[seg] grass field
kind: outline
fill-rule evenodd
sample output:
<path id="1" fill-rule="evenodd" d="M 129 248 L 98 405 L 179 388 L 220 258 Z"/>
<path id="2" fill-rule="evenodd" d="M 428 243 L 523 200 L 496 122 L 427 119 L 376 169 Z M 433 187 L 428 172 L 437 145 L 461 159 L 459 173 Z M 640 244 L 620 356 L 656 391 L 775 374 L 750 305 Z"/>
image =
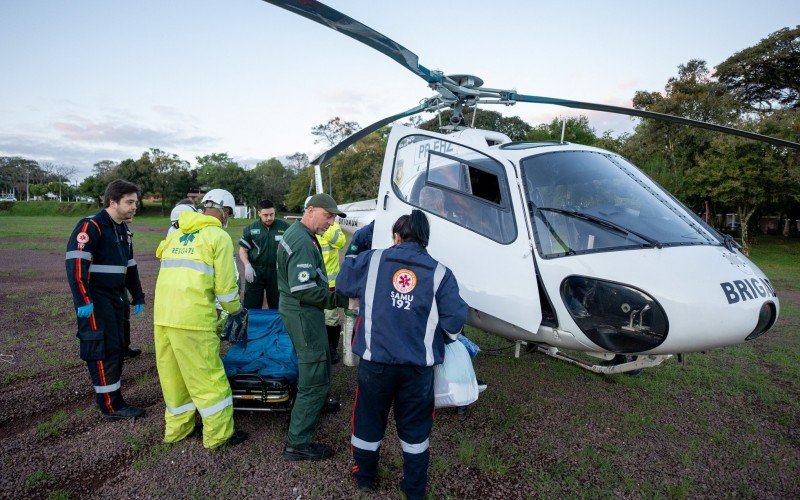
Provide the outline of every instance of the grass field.
<path id="1" fill-rule="evenodd" d="M 438 413 L 432 437 L 431 498 L 525 498 L 534 497 L 673 498 L 716 497 L 799 498 L 800 490 L 800 241 L 763 237 L 752 250 L 752 258 L 776 285 L 781 303 L 781 319 L 773 329 L 757 341 L 686 357 L 682 364 L 675 358 L 638 376 L 598 376 L 543 355 L 526 353 L 517 359 L 508 341 L 471 328 L 466 333 L 484 349 L 475 360 L 476 372 L 490 384 L 464 421 L 449 409 Z M 77 218 L 2 216 L 0 220 L 0 298 L 5 331 L 0 338 L 0 354 L 13 357 L 0 362 L 0 450 L 0 497 L 68 498 L 121 496 L 184 497 L 350 498 L 358 494 L 349 478 L 349 412 L 356 370 L 336 365 L 332 391 L 343 398 L 343 411 L 323 418 L 317 435 L 338 450 L 333 460 L 319 464 L 287 464 L 279 458 L 285 432 L 285 418 L 275 415 L 236 413 L 237 425 L 251 433 L 251 440 L 237 448 L 209 454 L 196 439 L 169 446 L 161 443 L 164 410 L 155 369 L 150 305 L 144 319 L 134 319 L 134 343 L 145 348 L 145 354 L 126 364 L 123 383 L 128 399 L 147 408 L 148 416 L 133 423 L 110 423 L 100 419 L 92 406 L 91 388 L 77 352 L 71 306 L 62 264 L 65 243 Z M 152 254 L 167 228 L 167 219 L 142 217 L 133 222 L 135 248 L 149 302 L 158 268 Z M 402 461 L 392 426 L 384 442 L 379 498 L 396 498 Z M 227 232 L 237 241 L 247 220 L 233 220 Z"/>

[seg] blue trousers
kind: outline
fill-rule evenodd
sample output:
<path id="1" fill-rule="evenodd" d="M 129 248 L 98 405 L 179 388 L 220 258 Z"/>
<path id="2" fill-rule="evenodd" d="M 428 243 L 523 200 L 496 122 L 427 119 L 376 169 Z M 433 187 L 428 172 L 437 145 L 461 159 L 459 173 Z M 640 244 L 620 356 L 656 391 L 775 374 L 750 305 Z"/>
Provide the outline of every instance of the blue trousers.
<path id="1" fill-rule="evenodd" d="M 358 369 L 358 385 L 353 412 L 353 432 L 351 440 L 355 465 L 353 473 L 360 487 L 373 485 L 378 474 L 378 465 L 381 442 L 384 436 L 390 408 L 394 407 L 395 421 L 403 452 L 403 474 L 402 488 L 409 499 L 423 499 L 427 483 L 430 457 L 429 436 L 432 428 L 434 404 L 433 367 L 422 367 L 407 365 L 393 365 L 361 360 Z"/>

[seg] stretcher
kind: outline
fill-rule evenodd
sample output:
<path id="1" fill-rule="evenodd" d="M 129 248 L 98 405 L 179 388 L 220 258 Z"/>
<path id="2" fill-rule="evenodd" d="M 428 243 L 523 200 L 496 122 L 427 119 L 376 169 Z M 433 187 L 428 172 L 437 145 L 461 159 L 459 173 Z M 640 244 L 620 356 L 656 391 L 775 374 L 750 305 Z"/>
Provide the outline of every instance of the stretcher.
<path id="1" fill-rule="evenodd" d="M 296 384 L 290 382 L 285 378 L 266 377 L 257 373 L 245 374 L 236 374 L 229 378 L 233 396 L 233 409 L 241 411 L 290 412 L 293 406 L 296 395 Z"/>
<path id="2" fill-rule="evenodd" d="M 222 361 L 232 390 L 234 411 L 291 412 L 296 396 L 296 384 L 298 372 L 296 356 L 290 339 L 277 310 L 271 309 L 250 309 L 246 342 L 231 345 Z"/>

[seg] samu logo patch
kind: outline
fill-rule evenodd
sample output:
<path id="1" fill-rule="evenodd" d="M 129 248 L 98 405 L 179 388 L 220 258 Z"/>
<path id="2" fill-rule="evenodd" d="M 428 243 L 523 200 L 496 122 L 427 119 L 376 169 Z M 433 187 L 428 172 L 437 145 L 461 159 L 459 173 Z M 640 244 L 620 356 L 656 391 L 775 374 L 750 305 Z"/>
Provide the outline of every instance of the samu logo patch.
<path id="1" fill-rule="evenodd" d="M 394 275 L 392 281 L 393 287 L 399 292 L 403 294 L 410 293 L 416 287 L 417 281 L 417 277 L 413 271 L 406 269 L 399 269 Z"/>

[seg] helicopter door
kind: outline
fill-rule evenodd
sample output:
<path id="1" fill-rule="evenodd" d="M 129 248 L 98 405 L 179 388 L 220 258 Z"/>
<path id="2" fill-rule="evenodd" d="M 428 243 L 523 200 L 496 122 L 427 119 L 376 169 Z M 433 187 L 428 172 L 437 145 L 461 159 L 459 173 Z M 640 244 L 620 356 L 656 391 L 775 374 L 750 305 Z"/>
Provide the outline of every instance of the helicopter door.
<path id="1" fill-rule="evenodd" d="M 471 308 L 507 322 L 533 334 L 537 331 L 542 318 L 533 258 L 524 219 L 524 207 L 519 190 L 510 188 L 516 184 L 516 174 L 510 163 L 493 158 L 473 135 L 461 138 L 395 125 L 388 141 L 380 188 L 373 241 L 374 249 L 391 246 L 391 227 L 398 218 L 416 208 L 424 209 L 430 223 L 431 233 L 428 250 L 432 256 L 451 269 L 459 282 L 461 295 Z"/>

